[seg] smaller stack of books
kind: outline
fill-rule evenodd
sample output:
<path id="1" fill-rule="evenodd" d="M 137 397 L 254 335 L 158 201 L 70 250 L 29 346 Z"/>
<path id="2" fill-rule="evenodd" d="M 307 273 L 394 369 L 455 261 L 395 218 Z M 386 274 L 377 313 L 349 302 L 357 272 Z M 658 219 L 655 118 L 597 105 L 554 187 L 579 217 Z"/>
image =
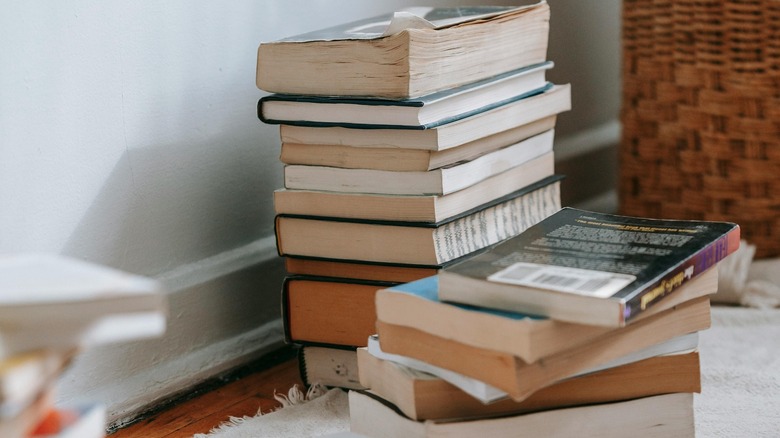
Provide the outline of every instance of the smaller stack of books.
<path id="1" fill-rule="evenodd" d="M 281 160 L 284 164 L 284 188 L 274 192 L 276 247 L 285 258 L 288 274 L 283 287 L 283 314 L 288 342 L 300 345 L 303 381 L 358 388 L 355 348 L 365 346 L 367 337 L 375 332 L 375 291 L 434 274 L 448 265 L 513 236 L 560 208 L 559 176 L 554 175 L 553 140 L 556 115 L 571 108 L 569 86 L 549 84 L 544 75 L 554 65 L 546 59 L 550 7 L 544 2 L 520 7 L 433 8 L 393 14 L 260 45 L 258 55 L 257 85 L 273 93 L 258 100 L 258 115 L 262 122 L 280 124 Z"/>
<path id="2" fill-rule="evenodd" d="M 693 393 L 701 391 L 697 334 L 710 326 L 709 296 L 717 291 L 717 264 L 739 246 L 739 227 L 734 223 L 636 218 L 564 208 L 526 231 L 474 257 L 444 269 L 438 275 L 377 292 L 377 334 L 358 353 L 360 382 L 370 390 L 350 393 L 352 431 L 370 436 L 511 436 L 582 437 L 631 436 L 693 436 Z"/>
<path id="3" fill-rule="evenodd" d="M 54 403 L 56 382 L 75 357 L 84 349 L 94 346 L 159 336 L 165 331 L 167 310 L 160 286 L 156 281 L 97 265 L 61 256 L 44 254 L 26 254 L 0 257 L 0 437 L 58 437 L 89 438 L 106 436 L 106 409 L 99 403 L 87 406 L 58 406 Z"/>

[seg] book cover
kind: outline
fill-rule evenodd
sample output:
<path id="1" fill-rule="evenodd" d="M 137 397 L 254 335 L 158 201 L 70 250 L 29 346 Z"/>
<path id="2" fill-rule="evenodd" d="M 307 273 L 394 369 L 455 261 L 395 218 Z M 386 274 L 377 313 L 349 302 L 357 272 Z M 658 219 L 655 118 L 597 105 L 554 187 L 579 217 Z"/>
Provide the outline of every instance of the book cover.
<path id="1" fill-rule="evenodd" d="M 553 62 L 547 61 L 482 80 L 415 98 L 398 99 L 279 94 L 273 94 L 260 98 L 257 105 L 258 118 L 265 123 L 320 127 L 338 126 L 363 129 L 430 129 L 494 109 L 544 92 L 552 88 L 553 84 L 545 81 L 544 72 L 553 67 Z"/>
<path id="2" fill-rule="evenodd" d="M 473 258 L 452 266 L 441 272 L 440 299 L 481 306 L 499 308 L 545 315 L 558 319 L 595 325 L 622 326 L 736 250 L 739 245 L 739 225 L 728 222 L 722 222 L 636 218 L 581 210 L 566 207 L 516 236 Z"/>

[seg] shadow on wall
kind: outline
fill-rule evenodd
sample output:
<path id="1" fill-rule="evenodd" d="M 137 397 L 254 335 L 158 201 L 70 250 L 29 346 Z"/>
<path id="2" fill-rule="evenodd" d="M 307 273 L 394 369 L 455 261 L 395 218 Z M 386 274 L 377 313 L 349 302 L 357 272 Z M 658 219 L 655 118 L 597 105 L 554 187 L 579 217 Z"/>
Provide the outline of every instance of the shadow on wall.
<path id="1" fill-rule="evenodd" d="M 179 267 L 249 243 L 273 232 L 267 228 L 273 216 L 272 195 L 278 176 L 275 172 L 263 172 L 257 164 L 263 162 L 259 144 L 236 147 L 227 147 L 222 139 L 215 139 L 213 143 L 204 141 L 202 145 L 176 144 L 130 149 L 120 158 L 98 194 L 63 248 L 63 253 L 144 275 L 155 276 Z"/>

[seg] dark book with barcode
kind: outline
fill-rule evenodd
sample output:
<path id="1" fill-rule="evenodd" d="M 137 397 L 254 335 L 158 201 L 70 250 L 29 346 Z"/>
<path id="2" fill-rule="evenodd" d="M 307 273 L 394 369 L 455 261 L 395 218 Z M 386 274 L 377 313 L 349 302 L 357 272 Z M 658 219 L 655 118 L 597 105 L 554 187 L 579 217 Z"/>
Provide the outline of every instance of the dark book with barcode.
<path id="1" fill-rule="evenodd" d="M 518 235 L 495 246 L 483 253 L 441 270 L 439 296 L 443 300 L 485 307 L 529 313 L 569 322 L 615 327 L 624 326 L 693 278 L 699 275 L 736 250 L 740 240 L 740 228 L 736 223 L 724 222 L 639 218 L 564 208 Z"/>

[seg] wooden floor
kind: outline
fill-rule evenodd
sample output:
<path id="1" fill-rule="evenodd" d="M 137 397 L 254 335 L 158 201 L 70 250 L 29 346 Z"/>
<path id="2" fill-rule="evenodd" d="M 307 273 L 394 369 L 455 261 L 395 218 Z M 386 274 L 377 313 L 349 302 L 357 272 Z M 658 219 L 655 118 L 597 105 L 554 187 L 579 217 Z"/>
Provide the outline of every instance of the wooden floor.
<path id="1" fill-rule="evenodd" d="M 212 383 L 196 391 L 197 393 L 175 403 L 131 425 L 110 433 L 109 438 L 160 438 L 189 437 L 197 433 L 206 433 L 216 426 L 226 421 L 229 417 L 252 416 L 260 410 L 267 413 L 280 405 L 273 397 L 274 393 L 285 393 L 294 384 L 301 384 L 297 362 L 288 351 L 275 358 L 265 362 L 254 366 L 248 371 L 238 372 L 227 378 L 228 382 L 221 385 Z"/>

